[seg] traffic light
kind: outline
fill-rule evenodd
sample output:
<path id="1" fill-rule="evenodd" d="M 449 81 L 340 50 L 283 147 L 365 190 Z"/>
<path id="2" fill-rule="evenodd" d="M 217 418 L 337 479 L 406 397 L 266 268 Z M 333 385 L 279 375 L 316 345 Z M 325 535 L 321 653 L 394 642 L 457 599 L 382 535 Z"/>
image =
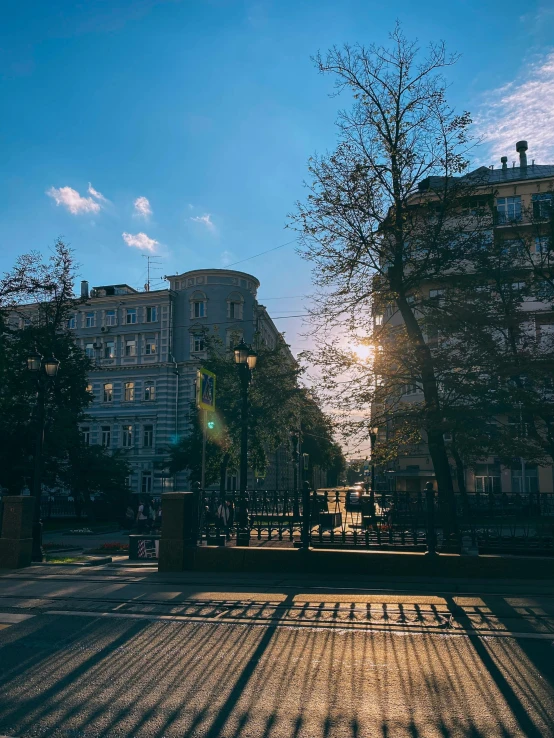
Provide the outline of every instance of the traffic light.
<path id="1" fill-rule="evenodd" d="M 208 420 L 207 424 L 207 428 L 210 430 L 216 429 L 215 428 L 215 420 L 211 419 L 213 420 Z"/>

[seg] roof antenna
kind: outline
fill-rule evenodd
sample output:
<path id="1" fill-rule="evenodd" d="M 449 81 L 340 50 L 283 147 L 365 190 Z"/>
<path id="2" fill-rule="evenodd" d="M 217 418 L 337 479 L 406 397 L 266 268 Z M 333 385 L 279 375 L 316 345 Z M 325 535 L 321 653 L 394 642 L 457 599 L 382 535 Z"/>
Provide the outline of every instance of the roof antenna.
<path id="1" fill-rule="evenodd" d="M 147 258 L 147 281 L 144 287 L 145 291 L 149 292 L 151 285 L 151 270 L 159 270 L 159 262 L 160 256 L 152 256 L 142 254 L 143 258 Z"/>

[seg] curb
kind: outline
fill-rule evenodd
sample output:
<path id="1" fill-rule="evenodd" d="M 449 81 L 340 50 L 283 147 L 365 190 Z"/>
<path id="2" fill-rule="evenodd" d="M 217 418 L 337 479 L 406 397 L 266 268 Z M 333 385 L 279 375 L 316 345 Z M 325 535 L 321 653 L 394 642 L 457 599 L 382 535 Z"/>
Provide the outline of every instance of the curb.
<path id="1" fill-rule="evenodd" d="M 378 551 L 341 551 L 325 549 L 271 549 L 240 547 L 198 547 L 185 549 L 179 557 L 169 560 L 163 556 L 163 539 L 159 572 L 169 571 L 277 573 L 283 576 L 289 573 L 369 575 L 461 578 L 545 580 L 554 579 L 554 558 L 530 558 L 487 555 L 469 556 L 442 553 L 431 556 L 421 553 Z"/>

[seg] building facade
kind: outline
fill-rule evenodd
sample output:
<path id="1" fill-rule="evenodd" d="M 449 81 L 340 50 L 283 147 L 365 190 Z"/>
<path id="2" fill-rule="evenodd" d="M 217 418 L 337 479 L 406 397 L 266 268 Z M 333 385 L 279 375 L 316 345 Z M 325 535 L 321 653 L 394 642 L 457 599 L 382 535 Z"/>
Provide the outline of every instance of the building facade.
<path id="1" fill-rule="evenodd" d="M 95 365 L 89 379 L 93 401 L 81 430 L 88 442 L 124 451 L 133 470 L 128 482 L 131 492 L 158 495 L 165 491 L 186 489 L 187 474 L 169 475 L 169 446 L 188 432 L 191 404 L 195 396 L 196 369 L 206 357 L 205 342 L 207 334 L 218 337 L 229 349 L 242 339 L 257 346 L 261 344 L 274 348 L 282 338 L 264 306 L 257 302 L 258 279 L 246 273 L 220 269 L 204 269 L 168 277 L 169 289 L 139 292 L 126 284 L 98 286 L 89 291 L 87 282 L 82 283 L 82 298 L 67 323 L 77 342 Z M 290 486 L 293 472 L 289 454 L 280 449 L 272 459 L 263 484 L 269 488 Z M 228 479 L 229 488 L 235 488 L 238 483 L 235 472 Z"/>
<path id="2" fill-rule="evenodd" d="M 530 258 L 526 268 L 532 274 L 534 260 L 540 260 L 548 250 L 554 195 L 554 165 L 536 165 L 527 161 L 527 142 L 521 140 L 516 146 L 519 156 L 519 166 L 507 167 L 507 157 L 502 157 L 500 168 L 482 167 L 466 176 L 478 184 L 474 189 L 476 206 L 486 209 L 488 221 L 484 232 L 490 243 L 501 243 L 504 249 L 510 249 L 516 243 L 525 243 Z M 484 458 L 465 471 L 467 492 L 492 493 L 507 493 L 554 492 L 554 471 L 552 466 L 538 466 L 516 456 L 518 450 L 514 449 L 514 460 L 510 466 L 502 465 L 497 457 Z M 405 446 L 395 462 L 380 470 L 378 475 L 379 487 L 403 491 L 422 492 L 425 488 L 425 483 L 434 479 L 434 470 L 426 443 L 423 441 Z M 531 289 L 523 298 L 522 305 L 529 334 L 538 344 L 547 337 L 554 335 L 554 298 L 541 293 L 540 289 Z M 374 329 L 386 322 L 393 326 L 402 324 L 402 318 L 395 303 L 375 306 L 374 313 Z M 418 285 L 422 299 L 441 299 L 441 282 Z M 401 402 L 418 402 L 422 396 L 421 386 L 415 381 L 405 386 Z M 522 281 L 512 284 L 514 289 L 527 290 L 525 267 L 521 268 Z M 467 213 L 469 231 L 475 227 L 475 212 L 470 208 Z M 387 428 L 379 428 L 378 442 L 387 442 Z M 429 188 L 429 179 L 419 184 L 418 198 Z"/>

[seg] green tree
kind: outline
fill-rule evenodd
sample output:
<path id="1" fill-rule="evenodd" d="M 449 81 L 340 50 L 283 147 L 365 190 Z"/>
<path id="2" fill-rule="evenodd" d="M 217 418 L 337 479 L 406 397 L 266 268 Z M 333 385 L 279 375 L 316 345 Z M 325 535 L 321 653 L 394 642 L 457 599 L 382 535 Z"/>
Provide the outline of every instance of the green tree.
<path id="1" fill-rule="evenodd" d="M 336 458 L 341 458 L 338 447 L 333 447 L 330 426 L 312 400 L 310 413 L 305 391 L 297 384 L 302 371 L 299 365 L 291 360 L 282 344 L 273 349 L 264 346 L 259 349 L 257 362 L 249 392 L 249 466 L 262 476 L 268 464 L 268 455 L 285 443 L 289 443 L 291 429 L 300 428 L 304 418 L 306 432 L 318 433 L 321 437 L 313 440 L 314 456 L 321 465 L 328 464 L 330 468 L 341 467 Z M 216 374 L 216 414 L 209 417 L 214 427 L 208 431 L 206 450 L 206 485 L 212 484 L 218 480 L 223 485 L 227 469 L 237 469 L 240 452 L 241 407 L 240 381 L 232 353 L 225 350 L 220 341 L 209 337 L 207 341 L 208 357 L 203 366 Z M 202 451 L 202 421 L 200 413 L 193 402 L 191 409 L 190 432 L 172 448 L 171 472 L 187 469 L 191 474 L 191 481 L 200 482 Z"/>
<path id="2" fill-rule="evenodd" d="M 108 456 L 104 450 L 84 445 L 79 430 L 79 423 L 85 419 L 87 409 L 92 399 L 87 389 L 91 364 L 67 329 L 67 319 L 78 301 L 73 294 L 76 267 L 73 252 L 59 239 L 55 244 L 50 258 L 45 261 L 36 253 L 20 256 L 13 270 L 0 280 L 0 465 L 0 485 L 15 495 L 31 484 L 37 429 L 35 411 L 37 390 L 36 379 L 27 368 L 26 357 L 36 350 L 45 357 L 55 356 L 61 363 L 56 379 L 47 383 L 45 393 L 45 440 L 43 454 L 43 483 L 49 486 L 63 486 L 89 493 L 101 488 L 100 473 L 105 480 L 104 489 L 116 499 L 129 471 L 121 460 Z"/>

